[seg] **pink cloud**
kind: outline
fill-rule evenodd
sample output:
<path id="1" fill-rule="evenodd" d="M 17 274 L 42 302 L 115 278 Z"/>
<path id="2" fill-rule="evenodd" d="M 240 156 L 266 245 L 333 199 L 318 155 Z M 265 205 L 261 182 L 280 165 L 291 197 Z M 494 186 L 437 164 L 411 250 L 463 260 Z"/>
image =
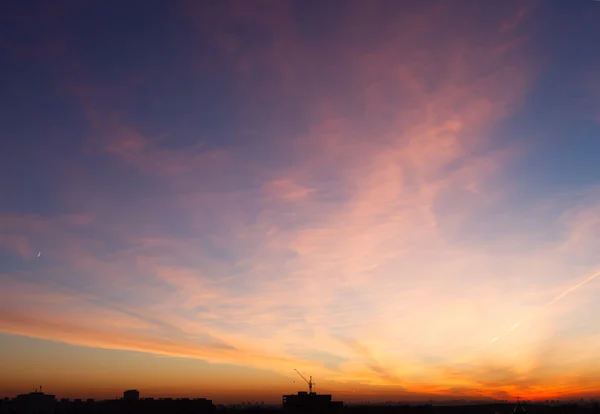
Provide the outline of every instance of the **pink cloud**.
<path id="1" fill-rule="evenodd" d="M 473 40 L 467 37 L 451 38 L 444 43 L 448 48 L 428 52 L 427 35 L 444 18 L 442 13 L 423 16 L 410 26 L 416 34 L 409 40 L 397 35 L 377 49 L 362 53 L 343 50 L 342 57 L 349 85 L 364 93 L 366 112 L 353 119 L 345 114 L 345 104 L 330 96 L 311 96 L 312 118 L 309 135 L 290 144 L 308 150 L 308 155 L 288 171 L 274 171 L 267 175 L 261 188 L 268 197 L 263 202 L 263 214 L 252 224 L 236 204 L 259 196 L 251 192 L 217 194 L 206 191 L 201 184 L 191 186 L 195 192 L 175 198 L 188 216 L 196 212 L 212 212 L 227 225 L 221 229 L 224 247 L 231 240 L 257 240 L 248 263 L 255 271 L 275 272 L 266 266 L 277 253 L 287 249 L 296 255 L 285 268 L 286 278 L 273 285 L 273 275 L 264 275 L 255 281 L 263 288 L 263 295 L 272 299 L 258 305 L 249 299 L 241 302 L 265 317 L 270 302 L 294 297 L 285 290 L 291 285 L 303 290 L 312 305 L 336 300 L 339 287 L 362 289 L 371 304 L 383 294 L 373 283 L 373 272 L 429 245 L 445 248 L 436 226 L 437 218 L 431 207 L 442 190 L 458 187 L 468 189 L 482 197 L 487 195 L 486 179 L 503 166 L 510 152 L 486 153 L 480 156 L 469 155 L 486 149 L 489 129 L 516 108 L 526 89 L 531 72 L 530 64 L 520 53 L 512 38 L 488 39 L 490 49 L 478 50 Z M 185 174 L 208 172 L 219 180 L 225 170 L 242 163 L 242 154 L 230 153 L 226 155 L 228 162 L 212 162 L 208 154 L 197 155 L 194 151 L 166 150 L 129 131 L 118 143 L 108 145 L 115 155 L 146 173 L 164 177 L 174 184 Z M 297 202 L 294 214 L 315 223 L 286 229 L 283 215 L 270 209 L 269 196 Z M 330 205 L 322 204 L 312 189 L 322 188 L 323 175 L 314 172 L 332 173 L 334 184 L 344 188 L 346 199 Z M 200 275 L 171 273 L 166 277 L 171 284 L 184 287 L 185 296 L 193 297 L 192 292 L 203 290 Z M 285 72 L 287 68 L 276 46 L 257 60 Z M 245 56 L 238 56 L 237 39 L 225 36 L 224 50 L 244 67 Z M 391 275 L 383 273 L 377 282 L 383 286 L 394 286 Z M 208 223 L 201 213 L 193 221 L 195 229 L 205 228 Z M 278 228 L 269 243 L 261 244 L 261 235 Z M 294 76 L 287 74 L 278 86 L 291 87 Z M 118 124 L 106 135 L 120 137 Z M 318 308 L 305 315 L 310 320 L 319 314 Z M 230 316 L 226 319 L 244 321 L 243 315 Z M 447 170 L 451 163 L 460 163 L 461 167 Z M 440 68 L 428 76 L 427 68 Z M 289 45 L 297 42 L 290 33 Z M 241 14 L 252 21 L 257 16 Z M 322 275 L 314 281 L 307 275 Z M 324 325 L 332 320 L 319 318 Z M 427 289 L 428 282 L 416 289 Z"/>
<path id="2" fill-rule="evenodd" d="M 37 252 L 34 253 L 33 249 L 30 245 L 28 238 L 22 235 L 14 234 L 8 234 L 0 234 L 0 246 L 6 249 L 16 253 L 25 258 L 30 258 L 34 257 Z"/>
<path id="3" fill-rule="evenodd" d="M 264 184 L 263 188 L 267 196 L 278 198 L 287 201 L 291 201 L 303 199 L 310 195 L 312 190 L 299 185 L 292 180 L 284 179 L 276 179 Z"/>
<path id="4" fill-rule="evenodd" d="M 525 54 L 526 39 L 514 34 L 525 12 L 505 16 L 480 34 L 447 24 L 444 5 L 392 19 L 377 29 L 381 39 L 360 36 L 372 30 L 378 9 L 351 9 L 320 52 L 302 42 L 285 10 L 265 11 L 241 1 L 230 14 L 191 3 L 190 13 L 211 31 L 225 58 L 237 68 L 241 87 L 253 73 L 267 66 L 277 74 L 265 89 L 247 91 L 250 98 L 279 103 L 282 96 L 299 99 L 307 126 L 295 135 L 280 125 L 266 131 L 256 145 L 294 162 L 277 164 L 243 146 L 209 151 L 200 142 L 184 149 L 164 146 L 165 137 L 147 137 L 117 110 L 93 104 L 87 114 L 92 131 L 92 150 L 110 155 L 157 185 L 163 198 L 133 200 L 126 207 L 94 189 L 87 190 L 89 211 L 58 217 L 11 216 L 0 241 L 16 251 L 29 253 L 32 240 L 45 239 L 63 263 L 59 268 L 43 269 L 43 274 L 66 282 L 74 275 L 98 292 L 128 294 L 134 304 L 120 309 L 101 310 L 103 295 L 89 296 L 79 291 L 57 294 L 55 285 L 13 287 L 13 295 L 41 303 L 43 318 L 14 303 L 2 310 L 0 330 L 93 346 L 134 350 L 291 371 L 299 362 L 327 380 L 343 383 L 357 377 L 364 384 L 413 386 L 422 391 L 437 380 L 456 390 L 484 387 L 495 394 L 513 391 L 499 383 L 535 386 L 541 382 L 537 367 L 513 368 L 537 352 L 554 330 L 547 319 L 528 327 L 530 339 L 490 342 L 552 293 L 554 288 L 523 284 L 522 280 L 565 270 L 543 252 L 531 257 L 514 257 L 448 242 L 448 232 L 458 233 L 476 209 L 503 201 L 503 187 L 489 182 L 519 155 L 521 147 L 495 148 L 491 138 L 496 125 L 518 110 L 537 67 Z M 223 30 L 211 30 L 233 20 L 262 25 L 271 36 L 261 50 L 247 50 L 241 37 Z M 594 209 L 573 218 L 572 246 L 590 245 Z M 315 360 L 285 356 L 300 343 L 304 352 L 329 352 L 344 360 L 338 372 Z M 454 370 L 424 362 L 428 354 L 444 354 L 444 363 L 494 361 L 482 369 Z M 434 207 L 445 196 L 455 208 L 449 217 Z M 63 298 L 76 313 L 65 314 L 50 305 Z M 79 316 L 84 314 L 96 321 L 92 328 Z M 207 333 L 215 342 L 195 340 Z M 457 203 L 468 192 L 469 203 Z M 25 235 L 12 237 L 17 228 Z"/>

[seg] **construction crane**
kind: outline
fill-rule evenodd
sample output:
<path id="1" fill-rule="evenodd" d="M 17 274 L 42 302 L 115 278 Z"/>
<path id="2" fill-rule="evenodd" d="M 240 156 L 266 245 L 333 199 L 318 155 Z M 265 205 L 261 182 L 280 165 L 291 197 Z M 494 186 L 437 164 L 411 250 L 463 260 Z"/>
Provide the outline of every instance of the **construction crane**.
<path id="1" fill-rule="evenodd" d="M 307 380 L 297 369 L 294 369 L 308 385 L 309 387 L 309 394 L 312 394 L 312 388 L 314 384 L 312 380 L 312 376 L 308 377 L 311 379 Z"/>

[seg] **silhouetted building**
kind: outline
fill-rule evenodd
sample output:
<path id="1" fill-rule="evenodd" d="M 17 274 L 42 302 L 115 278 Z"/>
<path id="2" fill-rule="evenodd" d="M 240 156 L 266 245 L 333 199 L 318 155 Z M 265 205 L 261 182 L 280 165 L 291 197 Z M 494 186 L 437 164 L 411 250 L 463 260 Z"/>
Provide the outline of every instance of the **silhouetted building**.
<path id="1" fill-rule="evenodd" d="M 110 413 L 129 414 L 212 414 L 216 408 L 212 402 L 212 400 L 208 400 L 204 398 L 193 398 L 195 399 L 185 398 L 176 399 L 170 398 L 146 398 L 140 399 L 140 394 L 138 390 L 128 390 L 124 392 L 122 401 L 118 402 L 118 406 L 110 408 Z"/>
<path id="2" fill-rule="evenodd" d="M 305 392 L 299 392 L 295 395 L 283 395 L 283 411 L 286 413 L 300 413 L 323 414 L 333 414 L 342 412 L 343 407 L 343 402 L 339 401 L 332 401 L 332 396 L 328 394 L 318 394 L 313 392 L 309 393 Z"/>
<path id="3" fill-rule="evenodd" d="M 49 395 L 42 392 L 33 392 L 31 393 L 18 395 L 13 401 L 12 412 L 20 414 L 53 414 L 56 406 L 56 399 L 54 395 Z"/>
<path id="4" fill-rule="evenodd" d="M 187 399 L 180 399 L 167 398 L 163 399 L 157 399 L 151 400 L 143 399 L 133 403 L 126 403 L 126 412 L 131 412 L 147 414 L 161 414 L 165 413 L 174 414 L 210 414 L 214 412 L 216 408 L 212 402 L 213 401 L 203 398 Z"/>
<path id="5" fill-rule="evenodd" d="M 139 396 L 140 394 L 138 390 L 125 390 L 123 394 L 123 400 L 126 401 L 137 401 L 139 400 Z"/>

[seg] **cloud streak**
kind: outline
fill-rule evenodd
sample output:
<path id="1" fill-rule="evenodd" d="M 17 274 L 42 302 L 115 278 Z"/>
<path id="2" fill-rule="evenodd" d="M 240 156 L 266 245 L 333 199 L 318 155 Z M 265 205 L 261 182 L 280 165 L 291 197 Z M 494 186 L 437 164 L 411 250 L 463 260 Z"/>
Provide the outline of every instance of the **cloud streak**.
<path id="1" fill-rule="evenodd" d="M 581 344 L 562 340 L 584 309 L 565 299 L 586 283 L 591 294 L 594 276 L 564 291 L 566 275 L 597 269 L 594 232 L 597 208 L 594 188 L 583 188 L 588 198 L 545 199 L 517 196 L 510 175 L 536 145 L 521 142 L 517 121 L 539 76 L 539 57 L 533 52 L 533 7 L 463 8 L 416 2 L 401 10 L 384 3 L 349 3 L 336 12 L 336 24 L 302 25 L 304 11 L 285 1 L 265 13 L 240 1 L 210 6 L 190 2 L 178 11 L 186 42 L 173 37 L 168 49 L 176 63 L 163 73 L 156 69 L 119 67 L 117 80 L 97 74 L 94 59 L 79 49 L 71 52 L 80 77 L 55 81 L 78 122 L 64 131 L 77 145 L 55 153 L 49 164 L 62 167 L 48 177 L 52 190 L 35 213 L 8 208 L 0 213 L 0 248 L 8 266 L 2 272 L 0 331 L 98 348 L 131 350 L 264 369 L 291 376 L 298 367 L 332 389 L 369 394 L 507 396 L 519 390 L 535 395 L 573 390 L 577 382 L 573 373 L 564 389 L 555 370 L 544 378 L 541 366 L 551 358 L 566 362 L 569 350 Z M 539 316 L 526 338 L 517 337 L 517 325 L 534 312 Z M 537 215 L 551 231 L 538 236 L 542 229 L 518 225 Z M 549 338 L 559 344 L 542 359 L 535 357 Z M 41 260 L 30 260 L 40 250 L 45 251 Z M 577 361 L 575 369 L 585 370 L 585 361 Z M 502 326 L 511 326 L 505 335 L 497 335 Z M 589 334 L 581 325 L 577 338 Z"/>

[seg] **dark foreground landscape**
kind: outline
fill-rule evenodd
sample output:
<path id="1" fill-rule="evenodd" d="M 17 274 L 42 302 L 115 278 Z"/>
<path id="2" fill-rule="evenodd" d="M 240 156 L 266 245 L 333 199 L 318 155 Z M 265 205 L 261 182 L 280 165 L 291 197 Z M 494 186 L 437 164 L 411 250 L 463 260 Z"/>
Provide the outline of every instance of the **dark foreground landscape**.
<path id="1" fill-rule="evenodd" d="M 160 414 L 195 414 L 236 413 L 254 414 L 267 413 L 298 414 L 302 413 L 319 414 L 391 414 L 396 413 L 419 414 L 549 414 L 600 413 L 600 406 L 593 400 L 581 400 L 577 402 L 566 402 L 553 401 L 545 403 L 531 403 L 511 402 L 483 403 L 413 404 L 392 403 L 378 404 L 345 404 L 340 401 L 332 401 L 332 395 L 302 392 L 294 395 L 283 396 L 281 405 L 215 405 L 211 400 L 203 398 L 158 399 L 150 398 L 139 398 L 139 392 L 135 390 L 128 390 L 121 399 L 97 401 L 92 399 L 86 400 L 57 399 L 54 395 L 34 392 L 0 400 L 0 414 Z"/>

